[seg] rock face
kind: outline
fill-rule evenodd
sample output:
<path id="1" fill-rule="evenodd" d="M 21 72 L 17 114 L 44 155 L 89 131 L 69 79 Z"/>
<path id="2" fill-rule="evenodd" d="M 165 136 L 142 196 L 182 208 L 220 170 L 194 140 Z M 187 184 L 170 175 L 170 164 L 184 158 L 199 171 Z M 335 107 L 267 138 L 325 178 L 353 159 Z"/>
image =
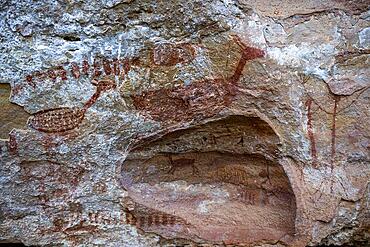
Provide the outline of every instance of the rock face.
<path id="1" fill-rule="evenodd" d="M 0 97 L 1 101 L 0 180 L 0 243 L 20 243 L 39 246 L 339 246 L 370 246 L 370 240 L 370 89 L 370 18 L 369 1 L 313 0 L 302 1 L 215 1 L 50 1 L 3 1 L 0 5 Z"/>

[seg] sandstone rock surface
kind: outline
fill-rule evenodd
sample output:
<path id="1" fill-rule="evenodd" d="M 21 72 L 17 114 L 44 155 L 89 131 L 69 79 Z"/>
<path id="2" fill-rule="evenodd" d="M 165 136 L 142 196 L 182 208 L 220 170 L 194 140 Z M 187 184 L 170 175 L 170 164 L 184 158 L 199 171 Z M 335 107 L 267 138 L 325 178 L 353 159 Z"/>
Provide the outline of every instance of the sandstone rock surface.
<path id="1" fill-rule="evenodd" d="M 62 1 L 7 0 L 0 3 L 0 165 L 0 243 L 20 243 L 39 246 L 325 246 L 370 246 L 370 2 L 366 0 L 355 1 L 333 0 L 305 0 L 300 2 L 288 0 L 230 0 L 154 1 L 150 0 Z"/>

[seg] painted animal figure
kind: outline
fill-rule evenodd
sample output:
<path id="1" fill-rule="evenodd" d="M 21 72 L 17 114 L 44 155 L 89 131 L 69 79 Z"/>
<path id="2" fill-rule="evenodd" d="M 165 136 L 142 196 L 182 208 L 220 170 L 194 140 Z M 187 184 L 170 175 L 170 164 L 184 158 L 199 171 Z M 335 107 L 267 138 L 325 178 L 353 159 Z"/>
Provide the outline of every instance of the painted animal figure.
<path id="1" fill-rule="evenodd" d="M 96 86 L 96 90 L 90 99 L 86 102 L 82 108 L 74 107 L 64 107 L 52 109 L 44 110 L 38 112 L 34 114 L 29 119 L 27 124 L 32 128 L 42 132 L 52 133 L 63 132 L 74 129 L 74 128 L 78 127 L 84 118 L 86 110 L 94 104 L 103 92 L 112 89 L 116 87 L 114 81 L 110 80 L 102 80 L 98 81 L 94 80 L 91 82 Z"/>
<path id="2" fill-rule="evenodd" d="M 134 210 L 130 210 L 126 207 L 122 209 L 126 216 L 126 223 L 135 226 L 139 228 L 157 227 L 166 226 L 171 227 L 177 225 L 189 225 L 183 218 L 160 211 L 145 207 L 146 206 L 141 206 L 141 208 L 145 208 L 145 212 L 142 212 Z"/>
<path id="3" fill-rule="evenodd" d="M 199 170 L 198 169 L 195 165 L 195 159 L 180 158 L 180 159 L 173 160 L 171 155 L 168 155 L 171 166 L 171 168 L 168 172 L 168 173 L 173 174 L 177 169 L 178 168 L 190 166 L 192 167 L 193 174 L 199 174 Z"/>
<path id="4" fill-rule="evenodd" d="M 131 95 L 132 102 L 136 109 L 148 115 L 154 120 L 168 123 L 173 122 L 179 122 L 193 119 L 199 117 L 209 117 L 220 111 L 226 106 L 230 105 L 238 91 L 237 83 L 240 79 L 244 67 L 247 61 L 264 56 L 265 52 L 257 48 L 250 47 L 243 43 L 238 36 L 232 36 L 235 43 L 242 48 L 241 56 L 234 72 L 230 77 L 226 78 L 222 77 L 198 81 L 186 86 L 182 85 L 171 88 L 163 88 L 156 90 L 152 90 L 144 92 L 138 95 Z"/>

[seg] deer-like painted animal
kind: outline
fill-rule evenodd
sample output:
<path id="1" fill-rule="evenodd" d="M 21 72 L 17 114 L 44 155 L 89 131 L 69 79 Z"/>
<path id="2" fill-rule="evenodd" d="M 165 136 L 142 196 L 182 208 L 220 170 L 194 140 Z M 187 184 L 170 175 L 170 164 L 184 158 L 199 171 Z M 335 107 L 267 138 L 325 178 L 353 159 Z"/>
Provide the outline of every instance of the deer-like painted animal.
<path id="1" fill-rule="evenodd" d="M 187 86 L 181 85 L 170 88 L 162 88 L 154 90 L 145 91 L 138 95 L 131 95 L 132 102 L 136 109 L 150 115 L 151 119 L 168 123 L 173 122 L 178 122 L 192 120 L 200 116 L 204 117 L 208 117 L 213 115 L 220 111 L 225 107 L 231 104 L 235 95 L 237 94 L 239 89 L 237 85 L 241 77 L 243 69 L 247 61 L 262 57 L 265 55 L 264 51 L 253 47 L 248 46 L 237 36 L 233 34 L 232 39 L 241 49 L 241 55 L 234 72 L 229 78 L 221 77 L 196 81 Z"/>
<path id="2" fill-rule="evenodd" d="M 195 165 L 195 159 L 182 158 L 174 160 L 173 160 L 171 155 L 168 155 L 169 161 L 171 165 L 171 169 L 167 173 L 174 174 L 177 169 L 178 168 L 190 166 L 192 167 L 193 174 L 198 174 L 199 172 L 198 168 Z"/>

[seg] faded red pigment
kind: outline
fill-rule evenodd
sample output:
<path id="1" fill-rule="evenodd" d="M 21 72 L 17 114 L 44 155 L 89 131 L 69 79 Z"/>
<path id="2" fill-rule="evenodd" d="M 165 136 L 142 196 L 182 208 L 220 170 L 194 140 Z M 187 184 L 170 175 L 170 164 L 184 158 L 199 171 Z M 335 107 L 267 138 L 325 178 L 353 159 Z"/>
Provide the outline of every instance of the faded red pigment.
<path id="1" fill-rule="evenodd" d="M 89 71 L 89 68 L 90 66 L 87 60 L 83 60 L 82 65 L 82 71 L 84 75 L 88 75 Z"/>
<path id="2" fill-rule="evenodd" d="M 334 103 L 332 117 L 331 137 L 331 164 L 333 165 L 335 161 L 336 147 L 336 125 L 337 109 L 338 103 L 340 99 L 340 97 L 339 96 L 335 96 L 334 99 Z"/>
<path id="3" fill-rule="evenodd" d="M 18 148 L 18 144 L 15 133 L 13 131 L 9 133 L 9 140 L 7 144 L 8 144 L 8 150 L 10 154 L 15 155 L 17 152 Z"/>
<path id="4" fill-rule="evenodd" d="M 154 47 L 151 54 L 151 61 L 154 65 L 161 66 L 173 66 L 180 63 L 182 64 L 191 62 L 195 57 L 195 51 L 194 47 L 190 44 L 188 43 L 184 43 L 176 44 L 169 43 L 165 44 L 161 44 Z"/>
<path id="5" fill-rule="evenodd" d="M 198 118 L 210 117 L 218 113 L 225 107 L 230 105 L 238 91 L 237 85 L 242 73 L 244 67 L 248 60 L 264 57 L 264 51 L 259 49 L 248 46 L 241 41 L 239 37 L 233 36 L 234 40 L 242 49 L 241 57 L 238 62 L 237 66 L 232 76 L 228 78 L 207 79 L 195 82 L 188 86 L 176 86 L 172 88 L 164 88 L 156 90 L 146 91 L 139 95 L 132 95 L 131 98 L 136 109 L 149 115 L 153 120 L 171 123 L 194 120 Z"/>
<path id="6" fill-rule="evenodd" d="M 110 75 L 112 74 L 111 61 L 110 61 L 107 59 L 103 59 L 103 68 L 106 75 Z"/>
<path id="7" fill-rule="evenodd" d="M 50 133 L 59 133 L 74 129 L 78 127 L 81 123 L 85 116 L 86 110 L 92 106 L 97 100 L 100 96 L 102 92 L 112 89 L 116 88 L 115 82 L 111 80 L 103 80 L 96 82 L 94 79 L 93 84 L 97 86 L 96 91 L 85 104 L 82 108 L 72 107 L 67 107 L 57 108 L 45 110 L 40 111 L 32 115 L 28 121 L 28 124 L 30 127 L 39 131 Z"/>
<path id="8" fill-rule="evenodd" d="M 49 69 L 45 71 L 37 71 L 25 77 L 25 81 L 35 89 L 38 83 L 43 83 L 43 81 L 50 78 L 54 83 L 58 77 L 63 81 L 68 80 L 68 76 L 75 79 L 79 79 L 82 75 L 90 77 L 90 79 L 98 78 L 105 75 L 115 75 L 121 77 L 118 79 L 124 79 L 124 77 L 129 71 L 132 64 L 136 64 L 140 63 L 137 58 L 130 60 L 126 58 L 122 59 L 95 58 L 91 66 L 86 58 L 85 58 L 79 66 L 77 62 L 72 62 L 67 70 L 62 66 L 58 66 L 52 69 Z"/>
<path id="9" fill-rule="evenodd" d="M 317 156 L 316 143 L 313 129 L 312 116 L 312 105 L 313 101 L 312 98 L 310 98 L 306 101 L 307 111 L 307 132 L 310 141 L 311 151 L 311 155 L 313 160 L 313 164 L 316 164 L 317 162 Z"/>
<path id="10" fill-rule="evenodd" d="M 77 63 L 76 62 L 72 62 L 71 66 L 72 68 L 71 67 L 71 72 L 74 78 L 77 79 L 80 77 L 80 69 Z"/>
<path id="11" fill-rule="evenodd" d="M 130 210 L 127 208 L 123 208 L 123 212 L 125 212 L 126 218 L 126 223 L 133 225 L 144 230 L 149 227 L 154 226 L 161 227 L 165 226 L 184 225 L 190 225 L 183 218 L 170 214 L 165 213 L 151 208 L 145 207 L 147 206 L 136 204 L 135 202 L 136 206 L 134 210 Z M 136 208 L 142 209 L 138 211 Z"/>

